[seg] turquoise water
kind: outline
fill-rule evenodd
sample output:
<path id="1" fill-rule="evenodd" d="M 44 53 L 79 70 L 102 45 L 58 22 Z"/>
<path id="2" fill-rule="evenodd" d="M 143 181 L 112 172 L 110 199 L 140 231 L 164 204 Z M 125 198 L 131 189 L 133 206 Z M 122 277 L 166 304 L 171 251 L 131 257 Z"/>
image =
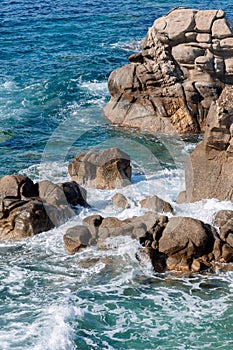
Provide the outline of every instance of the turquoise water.
<path id="1" fill-rule="evenodd" d="M 213 275 L 198 275 L 187 278 L 170 274 L 154 275 L 149 263 L 139 263 L 134 256 L 139 246 L 136 241 L 120 239 L 110 243 L 109 251 L 90 248 L 73 256 L 67 256 L 64 250 L 62 237 L 67 228 L 79 223 L 83 217 L 98 212 L 105 216 L 113 215 L 122 218 L 142 213 L 136 202 L 146 195 L 156 194 L 171 201 L 175 207 L 177 215 L 190 215 L 211 223 L 216 209 L 233 208 L 231 203 L 212 200 L 184 206 L 173 203 L 177 194 L 184 186 L 183 164 L 187 154 L 194 148 L 197 138 L 148 134 L 115 128 L 104 118 L 102 110 L 108 100 L 107 79 L 112 70 L 126 63 L 129 55 L 139 49 L 140 42 L 155 19 L 176 6 L 194 6 L 192 1 L 149 1 L 96 0 L 90 1 L 62 0 L 1 0 L 0 10 L 0 176 L 12 173 L 26 174 L 35 180 L 47 178 L 56 181 L 68 179 L 67 164 L 75 153 L 92 148 L 103 148 L 116 145 L 130 153 L 133 163 L 133 186 L 122 190 L 131 203 L 131 209 L 117 211 L 112 207 L 110 199 L 115 192 L 88 190 L 88 201 L 94 208 L 80 210 L 80 214 L 59 228 L 27 240 L 0 243 L 0 349 L 57 350 L 90 349 L 233 349 L 232 325 L 233 321 L 232 272 L 218 272 Z M 197 1 L 194 8 L 222 8 L 232 18 L 233 6 L 230 1 Z"/>

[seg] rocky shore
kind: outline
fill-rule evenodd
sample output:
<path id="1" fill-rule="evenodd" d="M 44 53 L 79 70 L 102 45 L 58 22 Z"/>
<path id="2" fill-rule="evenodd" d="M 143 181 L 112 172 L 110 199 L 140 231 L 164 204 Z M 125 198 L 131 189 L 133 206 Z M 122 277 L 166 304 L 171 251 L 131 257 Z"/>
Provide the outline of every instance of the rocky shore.
<path id="1" fill-rule="evenodd" d="M 130 56 L 130 64 L 114 71 L 109 78 L 109 89 L 112 97 L 105 110 L 105 114 L 112 122 L 121 126 L 136 127 L 157 132 L 171 132 L 188 133 L 205 132 L 204 137 L 187 160 L 185 178 L 186 190 L 178 195 L 177 203 L 189 203 L 211 198 L 233 201 L 233 108 L 231 103 L 233 96 L 233 34 L 222 10 L 201 11 L 179 8 L 173 10 L 163 17 L 156 20 L 144 40 L 142 52 Z M 212 226 L 194 218 L 178 216 L 171 204 L 156 196 L 148 196 L 135 205 L 145 209 L 145 215 L 120 220 L 115 217 L 103 217 L 99 215 L 92 215 L 84 218 L 81 224 L 68 229 L 64 237 L 65 248 L 68 254 L 73 254 L 90 245 L 96 245 L 101 249 L 108 249 L 108 238 L 113 240 L 119 236 L 128 236 L 141 242 L 137 257 L 141 262 L 149 258 L 155 271 L 160 272 L 170 270 L 199 272 L 205 270 L 213 270 L 217 263 L 233 263 L 233 210 L 223 210 L 216 212 Z M 131 185 L 132 170 L 130 156 L 117 148 L 112 148 L 99 152 L 90 152 L 77 155 L 67 167 L 72 181 L 56 184 L 49 181 L 34 182 L 26 176 L 16 175 L 7 175 L 0 179 L 0 240 L 14 240 L 32 236 L 59 226 L 77 214 L 77 206 L 88 207 L 86 186 L 89 192 L 92 188 L 109 190 Z M 118 192 L 112 199 L 112 205 L 123 209 L 131 207 L 127 198 Z"/>

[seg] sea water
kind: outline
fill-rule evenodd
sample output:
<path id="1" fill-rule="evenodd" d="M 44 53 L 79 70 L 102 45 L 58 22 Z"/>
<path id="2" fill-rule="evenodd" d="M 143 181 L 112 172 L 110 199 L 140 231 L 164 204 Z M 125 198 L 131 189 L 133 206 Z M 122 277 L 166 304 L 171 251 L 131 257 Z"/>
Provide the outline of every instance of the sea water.
<path id="1" fill-rule="evenodd" d="M 63 243 L 63 236 L 67 229 L 81 222 L 83 218 L 93 213 L 122 219 L 144 213 L 137 202 L 148 195 L 157 195 L 171 202 L 175 209 L 175 215 L 191 216 L 212 224 L 215 211 L 222 209 L 233 209 L 231 202 L 220 202 L 214 199 L 187 205 L 177 205 L 175 201 L 177 194 L 184 189 L 184 161 L 201 137 L 188 137 L 158 135 L 132 130 L 122 130 L 111 125 L 103 116 L 103 108 L 109 98 L 107 79 L 112 70 L 128 62 L 127 57 L 140 49 L 140 42 L 155 19 L 177 6 L 195 7 L 199 9 L 222 8 L 231 19 L 233 12 L 233 6 L 230 0 L 197 1 L 194 6 L 192 1 L 120 0 L 0 0 L 0 176 L 13 173 L 25 174 L 36 181 L 47 179 L 55 182 L 69 180 L 67 165 L 75 154 L 85 151 L 117 146 L 130 154 L 133 168 L 133 185 L 118 191 L 127 197 L 131 205 L 130 209 L 118 210 L 112 206 L 111 199 L 117 190 L 108 191 L 88 189 L 88 202 L 92 205 L 91 209 L 78 208 L 76 216 L 60 227 L 34 237 L 15 242 L 0 242 L 0 350 L 13 350 L 136 349 L 233 349 L 232 325 L 233 321 L 233 273 L 229 271 L 181 276 L 170 273 L 154 274 L 149 262 L 140 262 L 134 257 L 140 245 L 137 241 L 120 237 L 108 242 L 109 249 L 105 250 L 90 247 L 72 256 L 66 254 Z"/>

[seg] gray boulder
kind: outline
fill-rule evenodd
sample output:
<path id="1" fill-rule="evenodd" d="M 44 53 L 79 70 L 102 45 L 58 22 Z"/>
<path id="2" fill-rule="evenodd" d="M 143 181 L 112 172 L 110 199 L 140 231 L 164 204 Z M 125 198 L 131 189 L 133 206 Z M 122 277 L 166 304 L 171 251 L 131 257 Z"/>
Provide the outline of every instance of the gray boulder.
<path id="1" fill-rule="evenodd" d="M 194 258 L 196 259 L 205 256 L 212 252 L 215 239 L 215 232 L 213 228 L 196 219 L 185 217 L 174 217 L 169 219 L 169 221 L 165 228 L 159 241 L 159 251 L 167 255 L 167 269 L 190 270 Z"/>

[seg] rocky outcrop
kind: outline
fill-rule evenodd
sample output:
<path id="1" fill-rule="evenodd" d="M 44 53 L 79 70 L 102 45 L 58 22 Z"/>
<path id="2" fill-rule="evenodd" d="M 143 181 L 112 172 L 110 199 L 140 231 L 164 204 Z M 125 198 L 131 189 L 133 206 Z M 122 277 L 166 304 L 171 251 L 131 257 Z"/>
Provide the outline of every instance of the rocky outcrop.
<path id="1" fill-rule="evenodd" d="M 68 182 L 56 185 L 49 181 L 44 181 L 34 184 L 32 180 L 25 176 L 15 175 L 9 175 L 0 179 L 0 240 L 8 239 L 13 240 L 31 236 L 50 229 L 63 223 L 76 213 L 71 206 L 78 205 L 87 206 L 86 200 L 83 196 L 81 188 L 78 184 L 72 182 Z"/>
<path id="2" fill-rule="evenodd" d="M 206 119 L 211 103 L 217 99 L 225 85 L 233 83 L 233 34 L 222 10 L 195 10 L 183 8 L 176 8 L 163 17 L 157 19 L 149 30 L 143 44 L 143 50 L 129 57 L 130 64 L 117 69 L 111 73 L 108 83 L 111 99 L 105 109 L 105 115 L 116 125 L 141 128 L 155 132 L 173 132 L 184 133 L 205 131 Z"/>
<path id="3" fill-rule="evenodd" d="M 224 228 L 227 221 L 227 233 L 218 233 L 215 228 L 199 220 L 188 217 L 173 217 L 169 218 L 163 215 L 159 215 L 148 211 L 144 216 L 130 218 L 125 220 L 120 220 L 113 217 L 104 218 L 99 215 L 93 215 L 88 217 L 83 220 L 82 225 L 69 229 L 64 237 L 64 242 L 68 253 L 72 254 L 88 245 L 97 245 L 101 248 L 108 248 L 108 238 L 115 238 L 121 236 L 127 236 L 139 240 L 142 246 L 137 253 L 137 258 L 140 260 L 150 259 L 155 271 L 160 272 L 167 270 L 176 270 L 185 272 L 192 271 L 198 272 L 207 269 L 211 269 L 218 262 L 233 262 L 233 252 L 232 231 L 229 231 L 229 215 L 232 221 L 232 212 L 222 213 L 218 213 L 215 219 L 215 225 L 220 224 Z M 233 229 L 231 223 L 230 230 Z"/>
<path id="4" fill-rule="evenodd" d="M 223 91 L 219 99 L 212 105 L 208 114 L 207 123 L 207 127 L 203 141 L 200 142 L 191 155 L 187 162 L 185 178 L 186 178 L 186 194 L 181 196 L 187 201 L 192 202 L 208 198 L 216 198 L 220 200 L 228 200 L 233 201 L 233 178 L 232 174 L 233 164 L 233 107 L 232 103 L 233 97 L 233 86 L 226 86 Z"/>
<path id="5" fill-rule="evenodd" d="M 123 187 L 129 185 L 131 182 L 131 174 L 132 172 L 130 164 L 130 159 L 129 155 L 128 155 L 117 148 L 113 148 L 105 150 L 98 152 L 90 152 L 78 155 L 77 155 L 69 165 L 68 170 L 70 175 L 72 179 L 81 185 L 85 185 L 99 189 L 111 189 Z"/>

